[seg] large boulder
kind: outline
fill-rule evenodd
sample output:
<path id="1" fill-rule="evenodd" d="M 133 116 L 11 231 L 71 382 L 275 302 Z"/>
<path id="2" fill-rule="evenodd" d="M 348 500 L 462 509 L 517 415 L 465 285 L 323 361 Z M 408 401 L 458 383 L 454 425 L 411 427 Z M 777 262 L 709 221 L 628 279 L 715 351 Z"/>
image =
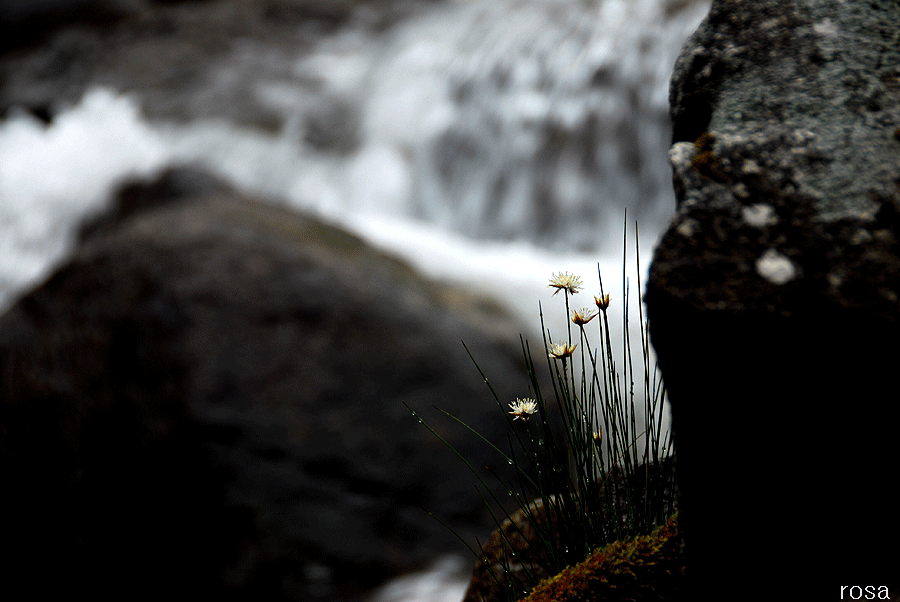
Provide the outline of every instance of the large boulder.
<path id="1" fill-rule="evenodd" d="M 424 512 L 431 511 L 470 541 L 491 524 L 463 462 L 409 413 L 412 407 L 473 464 L 501 471 L 507 464 L 462 427 L 442 418 L 432 406 L 451 412 L 493 441 L 505 440 L 508 424 L 460 341 L 464 341 L 502 399 L 515 399 L 527 384 L 514 324 L 500 309 L 458 290 L 423 279 L 408 267 L 340 229 L 278 207 L 250 200 L 196 171 L 174 170 L 153 183 L 124 187 L 115 210 L 89 224 L 71 259 L 0 318 L 0 469 L 5 511 L 1 519 L 8 586 L 40 584 L 53 592 L 125 599 L 177 590 L 199 599 L 328 600 L 354 599 L 389 576 L 424 565 L 443 553 L 464 551 L 453 533 Z"/>
<path id="2" fill-rule="evenodd" d="M 671 90 L 674 143 L 670 152 L 679 209 L 655 252 L 646 293 L 651 335 L 672 401 L 688 565 L 701 592 L 753 598 L 813 599 L 813 587 L 886 583 L 897 578 L 900 559 L 893 484 L 898 453 L 896 430 L 900 413 L 896 384 L 900 275 L 900 5 L 895 0 L 851 1 L 827 0 L 715 0 L 707 18 L 685 46 L 675 68 Z"/>

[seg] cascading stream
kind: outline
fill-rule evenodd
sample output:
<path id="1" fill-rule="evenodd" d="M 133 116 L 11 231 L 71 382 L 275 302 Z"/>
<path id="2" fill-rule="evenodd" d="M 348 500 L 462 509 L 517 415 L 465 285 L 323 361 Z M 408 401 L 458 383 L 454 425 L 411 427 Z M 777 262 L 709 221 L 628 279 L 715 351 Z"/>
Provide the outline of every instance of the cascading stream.
<path id="1" fill-rule="evenodd" d="M 357 31 L 328 42 L 314 55 L 297 65 L 298 76 L 318 79 L 327 91 L 324 101 L 345 111 L 338 117 L 320 107 L 318 117 L 344 124 L 355 119 L 349 107 L 358 107 L 358 134 L 347 133 L 331 147 L 354 146 L 343 161 L 352 177 L 338 194 L 348 209 L 384 215 L 404 215 L 444 226 L 469 237 L 529 241 L 558 250 L 602 250 L 610 234 L 619 239 L 624 208 L 654 233 L 674 209 L 666 154 L 669 142 L 667 90 L 669 73 L 680 45 L 702 15 L 703 5 L 667 17 L 665 4 L 655 1 L 610 0 L 595 2 L 502 0 L 498 2 L 458 1 L 400 26 L 381 40 L 360 40 Z M 302 120 L 301 138 L 324 127 L 314 118 Z M 296 201 L 315 205 L 314 192 L 297 187 Z"/>
<path id="2" fill-rule="evenodd" d="M 202 163 L 249 192 L 312 211 L 357 230 L 375 242 L 407 256 L 416 265 L 435 276 L 476 283 L 481 277 L 473 252 L 530 259 L 529 279 L 548 262 L 556 269 L 577 269 L 560 255 L 588 251 L 592 260 L 619 253 L 624 211 L 641 225 L 644 243 L 650 243 L 675 207 L 666 157 L 669 140 L 667 89 L 670 70 L 681 44 L 705 12 L 706 5 L 657 0 L 457 0 L 443 3 L 384 32 L 353 26 L 325 39 L 313 52 L 304 51 L 289 68 L 261 70 L 252 48 L 236 54 L 230 73 L 219 79 L 253 87 L 258 104 L 281 114 L 286 124 L 278 133 L 204 118 L 177 124 L 146 120 L 139 112 L 140 98 L 119 98 L 114 91 L 95 90 L 45 128 L 27 116 L 13 116 L 0 125 L 0 215 L 5 259 L 0 264 L 0 303 L 8 304 L 14 292 L 34 281 L 64 254 L 74 222 L 99 209 L 113 184 L 129 174 L 152 172 L 171 162 Z M 468 274 L 437 245 L 438 240 L 463 250 L 476 273 Z M 410 241 L 424 238 L 433 242 L 435 259 Z"/>

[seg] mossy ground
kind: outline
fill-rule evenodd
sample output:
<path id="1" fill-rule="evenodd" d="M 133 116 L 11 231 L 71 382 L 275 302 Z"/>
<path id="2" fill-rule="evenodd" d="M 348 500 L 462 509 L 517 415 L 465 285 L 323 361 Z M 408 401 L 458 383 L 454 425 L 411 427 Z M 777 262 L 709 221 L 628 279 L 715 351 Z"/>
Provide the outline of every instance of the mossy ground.
<path id="1" fill-rule="evenodd" d="M 659 527 L 650 534 L 630 540 L 615 542 L 597 550 L 581 563 L 567 568 L 556 576 L 546 579 L 537 585 L 523 602 L 591 602 L 603 600 L 629 601 L 674 600 L 680 597 L 684 583 L 684 560 L 681 551 L 681 537 L 677 529 L 677 512 L 666 524 Z"/>

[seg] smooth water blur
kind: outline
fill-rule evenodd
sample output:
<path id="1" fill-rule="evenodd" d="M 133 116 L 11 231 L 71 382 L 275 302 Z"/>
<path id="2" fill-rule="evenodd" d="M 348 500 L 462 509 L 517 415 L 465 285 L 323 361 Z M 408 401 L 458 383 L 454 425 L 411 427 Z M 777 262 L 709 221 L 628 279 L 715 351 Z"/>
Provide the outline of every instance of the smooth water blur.
<path id="1" fill-rule="evenodd" d="M 370 598 L 368 602 L 459 602 L 463 597 L 467 588 L 469 575 L 473 564 L 472 559 L 455 556 L 445 556 L 436 561 L 424 571 L 396 579 L 385 585 Z"/>
<path id="2" fill-rule="evenodd" d="M 668 145 L 667 89 L 669 73 L 680 45 L 702 16 L 705 6 L 697 3 L 669 18 L 660 0 L 565 1 L 561 0 L 461 0 L 441 5 L 384 33 L 351 28 L 326 39 L 314 52 L 297 56 L 289 77 L 273 80 L 261 75 L 257 87 L 259 101 L 282 114 L 287 125 L 277 132 L 241 128 L 223 121 L 198 120 L 178 125 L 146 121 L 139 114 L 140 98 L 122 98 L 113 90 L 95 90 L 46 128 L 24 114 L 0 124 L 0 223 L 3 251 L 0 261 L 0 306 L 8 303 L 13 292 L 32 282 L 65 252 L 72 223 L 99 208 L 112 184 L 129 174 L 146 174 L 175 161 L 203 163 L 246 191 L 309 210 L 355 229 L 435 275 L 493 290 L 533 277 L 543 280 L 548 269 L 580 269 L 567 254 L 583 255 L 589 264 L 619 253 L 625 209 L 641 226 L 647 248 L 674 209 L 666 152 Z M 408 242 L 417 235 L 447 244 L 444 250 L 428 245 L 440 261 Z"/>
<path id="3" fill-rule="evenodd" d="M 576 271 L 591 278 L 598 260 L 617 270 L 625 212 L 640 223 L 647 250 L 674 208 L 666 155 L 669 139 L 666 97 L 669 73 L 681 44 L 702 16 L 706 5 L 695 4 L 669 18 L 661 0 L 564 1 L 560 0 L 461 0 L 441 5 L 384 33 L 352 28 L 325 40 L 313 53 L 298 55 L 287 79 L 259 78 L 258 101 L 283 114 L 287 126 L 277 132 L 241 128 L 223 121 L 198 120 L 178 125 L 147 121 L 139 115 L 139 98 L 122 98 L 113 90 L 95 90 L 45 129 L 28 116 L 13 117 L 0 127 L 0 307 L 9 303 L 14 293 L 36 280 L 66 252 L 72 225 L 83 215 L 98 210 L 112 184 L 129 174 L 146 174 L 174 161 L 203 163 L 244 190 L 311 211 L 356 230 L 435 276 L 464 282 L 512 302 L 531 319 L 538 300 L 521 288 L 532 281 L 531 293 L 541 289 L 550 269 Z M 434 243 L 411 245 L 413 238 Z"/>

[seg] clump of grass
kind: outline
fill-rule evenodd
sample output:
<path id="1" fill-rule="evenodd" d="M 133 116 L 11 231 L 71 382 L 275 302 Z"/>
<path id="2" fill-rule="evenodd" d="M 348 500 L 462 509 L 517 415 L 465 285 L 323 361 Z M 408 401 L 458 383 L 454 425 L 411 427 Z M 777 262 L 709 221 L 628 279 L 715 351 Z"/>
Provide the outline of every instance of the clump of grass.
<path id="1" fill-rule="evenodd" d="M 630 326 L 627 266 L 623 259 L 622 350 L 617 354 L 609 318 L 617 304 L 605 290 L 598 265 L 598 295 L 593 296 L 593 307 L 574 310 L 569 305 L 584 287 L 581 277 L 567 273 L 553 274 L 548 285 L 563 293 L 568 328 L 564 340 L 553 340 L 545 326 L 542 308 L 540 314 L 544 348 L 536 359 L 528 342 L 521 339 L 528 372 L 527 396 L 513 400 L 501 400 L 474 358 L 475 364 L 509 423 L 509 439 L 504 446 L 487 440 L 471 427 L 450 414 L 444 414 L 486 442 L 516 470 L 512 479 L 493 474 L 488 478 L 460 456 L 478 480 L 478 487 L 496 521 L 500 552 L 493 548 L 487 568 L 510 602 L 518 600 L 543 578 L 580 562 L 604 545 L 640 537 L 667 523 L 675 511 L 674 454 L 671 437 L 663 422 L 666 392 L 652 357 L 646 321 L 640 309 L 639 347 L 633 344 Z M 529 550 L 527 563 L 513 557 L 524 541 Z M 502 511 L 510 497 L 518 503 L 518 510 L 510 515 Z M 469 547 L 480 559 L 488 556 L 485 547 L 478 543 L 479 550 Z M 546 363 L 546 376 L 542 377 L 537 365 Z M 487 484 L 486 478 L 499 485 L 500 493 Z M 638 291 L 641 285 L 638 259 Z"/>

